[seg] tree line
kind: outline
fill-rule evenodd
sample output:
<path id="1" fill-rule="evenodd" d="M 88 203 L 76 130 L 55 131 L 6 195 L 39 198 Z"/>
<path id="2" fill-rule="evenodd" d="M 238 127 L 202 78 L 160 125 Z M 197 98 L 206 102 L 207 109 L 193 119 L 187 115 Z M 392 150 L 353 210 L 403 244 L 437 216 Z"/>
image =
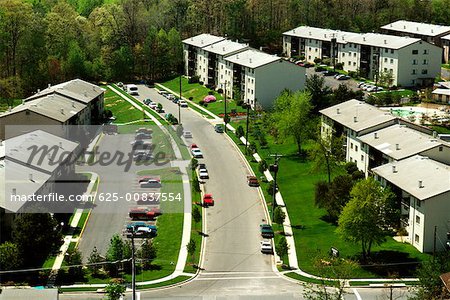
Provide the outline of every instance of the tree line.
<path id="1" fill-rule="evenodd" d="M 78 77 L 93 81 L 124 80 L 160 80 L 178 71 L 181 57 L 181 39 L 205 32 L 222 35 L 248 43 L 255 47 L 263 47 L 270 52 L 281 53 L 281 33 L 300 25 L 305 25 L 361 32 L 376 31 L 380 26 L 399 19 L 445 24 L 449 24 L 450 0 L 330 0 L 218 0 L 214 1 L 200 0 L 59 0 L 1 0 L 0 5 L 0 98 L 18 98 L 26 96 L 50 83 L 55 83 Z"/>

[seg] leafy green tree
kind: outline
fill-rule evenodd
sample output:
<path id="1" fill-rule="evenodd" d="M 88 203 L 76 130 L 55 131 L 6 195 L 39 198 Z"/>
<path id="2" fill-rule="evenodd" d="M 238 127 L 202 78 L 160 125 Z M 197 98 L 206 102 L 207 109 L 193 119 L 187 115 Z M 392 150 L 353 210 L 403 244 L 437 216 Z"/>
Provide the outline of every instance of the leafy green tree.
<path id="1" fill-rule="evenodd" d="M 23 259 L 24 266 L 31 267 L 42 266 L 42 264 L 50 254 L 54 254 L 58 250 L 62 243 L 62 236 L 58 225 L 54 218 L 49 213 L 29 213 L 27 214 L 22 214 L 13 221 L 12 233 L 13 241 L 17 246 Z"/>
<path id="2" fill-rule="evenodd" d="M 67 59 L 64 67 L 66 74 L 69 78 L 84 78 L 86 75 L 86 57 L 82 49 L 81 49 L 76 41 L 72 41 L 70 45 L 70 49 L 69 50 Z"/>
<path id="3" fill-rule="evenodd" d="M 109 247 L 106 254 L 106 260 L 109 262 L 114 262 L 110 264 L 106 264 L 108 271 L 109 272 L 111 276 L 116 276 L 118 273 L 118 267 L 116 262 L 122 260 L 124 257 L 124 242 L 118 234 L 114 234 L 111 239 Z"/>
<path id="4" fill-rule="evenodd" d="M 331 182 L 332 171 L 336 169 L 340 161 L 344 160 L 345 157 L 345 153 L 343 149 L 344 137 L 335 137 L 334 135 L 330 135 L 324 136 L 319 133 L 316 139 L 313 143 L 312 151 L 310 151 L 310 155 L 313 161 L 313 170 L 317 171 L 321 170 L 325 168 L 328 176 L 328 182 Z"/>
<path id="5" fill-rule="evenodd" d="M 201 220 L 201 214 L 199 209 L 198 206 L 194 206 L 192 213 L 192 217 L 194 221 L 195 224 L 199 223 Z"/>
<path id="6" fill-rule="evenodd" d="M 194 239 L 193 241 L 192 237 L 189 242 L 186 247 L 187 247 L 188 254 L 190 255 L 192 262 L 194 262 L 194 256 L 196 248 L 196 244 Z"/>
<path id="7" fill-rule="evenodd" d="M 339 218 L 337 231 L 345 240 L 361 244 L 363 261 L 371 254 L 371 249 L 373 245 L 382 243 L 390 232 L 399 216 L 399 212 L 395 205 L 395 197 L 393 193 L 387 189 L 382 187 L 373 177 L 357 182 L 350 192 L 351 199 L 344 208 Z"/>
<path id="8" fill-rule="evenodd" d="M 311 101 L 312 108 L 311 108 L 314 112 L 318 112 L 321 109 L 329 106 L 329 101 L 328 96 L 331 92 L 330 88 L 325 85 L 325 81 L 324 77 L 316 74 L 311 75 L 313 76 L 309 76 L 306 80 L 305 86 L 305 90 L 309 92 L 311 97 Z"/>
<path id="9" fill-rule="evenodd" d="M 143 260 L 142 266 L 143 265 L 143 270 L 147 270 L 151 269 L 152 265 L 152 261 L 157 257 L 157 250 L 152 241 L 147 239 L 142 245 L 139 251 L 138 252 L 138 257 Z"/>
<path id="10" fill-rule="evenodd" d="M 105 290 L 107 294 L 109 300 L 118 300 L 123 296 L 124 296 L 126 290 L 125 286 L 119 283 L 111 281 L 105 288 Z"/>
<path id="11" fill-rule="evenodd" d="M 8 271 L 9 270 L 19 269 L 22 264 L 22 258 L 20 254 L 20 250 L 16 244 L 9 241 L 3 242 L 5 243 L 0 244 L 0 270 Z"/>
<path id="12" fill-rule="evenodd" d="M 302 142 L 306 140 L 311 135 L 312 129 L 310 114 L 312 107 L 310 94 L 306 92 L 297 92 L 293 93 L 289 91 L 283 91 L 279 97 L 275 101 L 275 107 L 272 116 L 273 124 L 279 134 L 278 138 L 285 138 L 292 137 L 297 145 L 299 156 L 302 156 Z"/>
<path id="13" fill-rule="evenodd" d="M 276 246 L 276 252 L 279 257 L 283 260 L 284 258 L 288 253 L 289 247 L 287 243 L 286 239 L 283 235 L 278 242 Z"/>
<path id="14" fill-rule="evenodd" d="M 167 34 L 167 38 L 168 46 L 170 50 L 168 57 L 170 65 L 170 71 L 176 73 L 180 73 L 182 70 L 182 65 L 183 57 L 182 40 L 180 34 L 175 28 L 171 28 Z"/>
<path id="15" fill-rule="evenodd" d="M 101 268 L 100 265 L 96 265 L 96 264 L 101 262 L 102 260 L 102 259 L 96 247 L 94 247 L 89 257 L 88 258 L 88 262 L 89 266 L 88 267 L 91 272 L 92 276 L 94 277 L 98 276 L 100 268 Z"/>
<path id="16" fill-rule="evenodd" d="M 274 211 L 274 215 L 273 222 L 281 225 L 283 224 L 286 217 L 286 215 L 281 208 L 282 207 L 277 206 Z"/>
<path id="17" fill-rule="evenodd" d="M 424 300 L 443 299 L 447 299 L 450 295 L 450 293 L 445 289 L 442 281 L 440 275 L 445 273 L 450 272 L 450 254 L 447 250 L 447 252 L 438 253 L 436 257 L 425 262 L 421 265 L 417 272 L 417 276 L 419 279 L 419 285 L 415 292 L 415 296 L 410 300 Z"/>
<path id="18" fill-rule="evenodd" d="M 76 264 L 76 267 L 71 267 L 68 269 L 68 273 L 69 277 L 75 281 L 81 280 L 84 276 L 83 270 L 81 264 L 82 266 L 82 258 L 81 254 L 77 249 L 73 249 L 73 250 L 67 252 L 67 262 L 69 266 L 75 266 Z"/>
<path id="19" fill-rule="evenodd" d="M 236 136 L 239 138 L 245 135 L 245 133 L 243 127 L 240 125 L 239 125 L 236 130 Z"/>
<path id="20" fill-rule="evenodd" d="M 265 173 L 263 172 L 268 169 L 268 165 L 267 163 L 263 158 L 258 164 L 258 168 L 261 173 Z"/>

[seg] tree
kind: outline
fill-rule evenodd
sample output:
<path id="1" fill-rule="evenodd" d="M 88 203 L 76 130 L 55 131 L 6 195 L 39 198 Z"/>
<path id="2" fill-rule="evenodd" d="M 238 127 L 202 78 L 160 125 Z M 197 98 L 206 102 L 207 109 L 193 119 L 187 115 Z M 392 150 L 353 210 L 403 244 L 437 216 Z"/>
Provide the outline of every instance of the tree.
<path id="1" fill-rule="evenodd" d="M 379 82 L 381 85 L 390 87 L 392 84 L 394 80 L 393 73 L 389 71 L 384 71 L 380 73 L 379 78 Z"/>
<path id="2" fill-rule="evenodd" d="M 331 134 L 325 136 L 319 133 L 315 141 L 313 141 L 313 146 L 310 155 L 313 161 L 313 170 L 316 171 L 323 170 L 321 169 L 325 168 L 328 176 L 328 182 L 331 183 L 331 179 L 332 171 L 338 166 L 338 162 L 342 161 L 345 157 L 345 153 L 343 149 L 344 137 L 337 137 Z"/>
<path id="3" fill-rule="evenodd" d="M 82 279 L 84 276 L 82 266 L 82 257 L 80 252 L 76 249 L 73 249 L 67 252 L 67 262 L 69 266 L 73 266 L 78 265 L 75 267 L 71 267 L 68 269 L 68 273 L 69 277 L 73 279 L 75 281 Z"/>
<path id="4" fill-rule="evenodd" d="M 276 129 L 279 135 L 278 137 L 285 139 L 288 137 L 293 137 L 298 149 L 299 156 L 302 156 L 302 142 L 308 138 L 311 134 L 311 129 L 310 112 L 312 108 L 311 103 L 311 97 L 309 93 L 300 91 L 293 93 L 289 91 L 283 91 L 279 97 L 275 101 L 275 107 L 272 115 L 273 125 Z"/>
<path id="5" fill-rule="evenodd" d="M 279 257 L 283 260 L 283 259 L 288 253 L 289 247 L 287 243 L 286 239 L 283 235 L 278 242 L 276 246 L 276 252 Z"/>
<path id="6" fill-rule="evenodd" d="M 240 125 L 239 125 L 236 130 L 236 136 L 239 138 L 243 136 L 244 136 L 245 133 L 243 127 Z"/>
<path id="7" fill-rule="evenodd" d="M 122 260 L 124 257 L 124 243 L 120 236 L 118 234 L 114 234 L 116 235 L 113 235 L 110 241 L 110 245 L 107 251 L 106 256 L 106 260 L 110 262 L 114 262 Z M 118 271 L 116 262 L 111 264 L 106 265 L 111 276 L 116 276 Z"/>
<path id="8" fill-rule="evenodd" d="M 105 288 L 105 290 L 107 294 L 109 300 L 118 300 L 123 296 L 124 296 L 126 288 L 121 284 L 114 281 L 111 281 Z"/>
<path id="9" fill-rule="evenodd" d="M 192 213 L 192 217 L 195 223 L 196 224 L 200 222 L 201 220 L 201 214 L 199 208 L 196 206 L 194 206 Z"/>
<path id="10" fill-rule="evenodd" d="M 140 250 L 138 252 L 138 257 L 143 260 L 143 270 L 147 270 L 151 269 L 152 264 L 151 264 L 153 260 L 157 257 L 157 250 L 152 241 L 147 239 L 142 245 Z"/>
<path id="11" fill-rule="evenodd" d="M 277 206 L 274 211 L 274 216 L 273 221 L 278 224 L 282 225 L 284 222 L 286 215 L 281 208 L 282 207 Z"/>
<path id="12" fill-rule="evenodd" d="M 90 270 L 93 277 L 98 276 L 98 272 L 100 268 L 100 266 L 96 264 L 102 261 L 101 257 L 96 247 L 94 247 L 88 259 L 89 269 Z"/>
<path id="13" fill-rule="evenodd" d="M 437 254 L 435 258 L 425 261 L 417 271 L 417 276 L 419 279 L 419 285 L 412 300 L 424 300 L 443 299 L 447 299 L 450 295 L 449 293 L 445 291 L 442 281 L 439 276 L 445 273 L 450 272 L 450 254 L 448 251 Z"/>
<path id="14" fill-rule="evenodd" d="M 193 241 L 192 237 L 189 242 L 186 247 L 187 247 L 188 254 L 191 256 L 192 261 L 194 260 L 194 256 L 196 248 L 196 244 L 194 239 Z"/>
<path id="15" fill-rule="evenodd" d="M 62 243 L 62 236 L 57 223 L 51 215 L 47 213 L 24 213 L 14 220 L 12 228 L 12 232 L 13 242 L 17 245 L 24 262 L 24 266 L 29 267 L 40 267 L 50 254 L 54 254 L 58 250 Z"/>
<path id="16" fill-rule="evenodd" d="M 370 254 L 372 245 L 382 243 L 387 235 L 391 232 L 396 220 L 399 216 L 399 211 L 394 207 L 395 196 L 389 189 L 381 187 L 379 183 L 372 178 L 368 178 L 357 182 L 350 192 L 351 199 L 344 208 L 339 218 L 337 232 L 341 235 L 343 239 L 356 243 L 361 243 L 363 260 L 365 261 Z"/>
<path id="17" fill-rule="evenodd" d="M 3 242 L 5 243 L 0 244 L 0 270 L 5 271 L 17 269 L 22 265 L 22 258 L 20 254 L 20 250 L 16 244 L 9 241 Z"/>
<path id="18" fill-rule="evenodd" d="M 312 74 L 314 75 L 307 77 L 305 85 L 305 90 L 309 92 L 311 96 L 311 103 L 313 112 L 317 112 L 321 109 L 329 106 L 329 101 L 327 95 L 331 92 L 330 88 L 325 85 L 325 78 L 316 74 Z"/>

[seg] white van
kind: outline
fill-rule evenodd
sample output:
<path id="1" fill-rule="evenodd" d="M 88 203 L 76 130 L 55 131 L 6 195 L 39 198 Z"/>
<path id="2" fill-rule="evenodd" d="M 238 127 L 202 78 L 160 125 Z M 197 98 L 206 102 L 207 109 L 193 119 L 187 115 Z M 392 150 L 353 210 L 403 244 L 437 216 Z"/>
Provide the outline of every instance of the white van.
<path id="1" fill-rule="evenodd" d="M 140 94 L 138 92 L 138 87 L 136 85 L 132 84 L 128 84 L 127 87 L 127 92 L 131 95 L 136 95 Z"/>

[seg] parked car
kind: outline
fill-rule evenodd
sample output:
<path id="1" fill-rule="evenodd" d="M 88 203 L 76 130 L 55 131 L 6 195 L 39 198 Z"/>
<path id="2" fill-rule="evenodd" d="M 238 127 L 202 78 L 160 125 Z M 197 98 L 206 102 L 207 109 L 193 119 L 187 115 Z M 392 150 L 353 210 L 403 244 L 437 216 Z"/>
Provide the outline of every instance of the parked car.
<path id="1" fill-rule="evenodd" d="M 167 94 L 168 92 L 164 90 L 158 90 L 158 93 L 161 95 Z"/>
<path id="2" fill-rule="evenodd" d="M 192 138 L 192 133 L 189 131 L 184 131 L 183 134 L 184 138 Z"/>
<path id="3" fill-rule="evenodd" d="M 149 128 L 140 128 L 136 130 L 136 134 L 141 133 L 145 133 L 152 134 L 153 132 L 153 130 Z"/>
<path id="4" fill-rule="evenodd" d="M 191 152 L 194 158 L 203 158 L 203 155 L 200 149 L 199 148 L 198 148 L 191 149 Z"/>
<path id="5" fill-rule="evenodd" d="M 206 164 L 202 163 L 199 163 L 198 166 L 199 171 L 203 169 L 207 170 L 206 169 Z"/>
<path id="6" fill-rule="evenodd" d="M 327 70 L 320 73 L 323 74 L 325 76 L 334 76 L 338 73 L 333 71 Z"/>
<path id="7" fill-rule="evenodd" d="M 274 232 L 272 226 L 268 224 L 260 224 L 260 232 L 262 237 L 267 238 L 273 238 L 274 236 Z"/>
<path id="8" fill-rule="evenodd" d="M 261 251 L 262 253 L 271 254 L 273 253 L 272 243 L 271 240 L 264 240 L 260 242 Z"/>
<path id="9" fill-rule="evenodd" d="M 205 194 L 203 198 L 203 205 L 206 207 L 210 206 L 214 206 L 214 200 L 212 196 L 212 194 Z"/>
<path id="10" fill-rule="evenodd" d="M 134 237 L 137 238 L 152 238 L 156 236 L 157 234 L 155 230 L 154 232 L 151 228 L 147 227 L 138 227 L 134 232 Z M 129 237 L 133 236 L 133 233 L 131 232 L 127 232 L 127 237 Z"/>
<path id="11" fill-rule="evenodd" d="M 150 225 L 143 221 L 138 221 L 134 222 L 127 224 L 126 228 L 128 232 L 132 232 L 132 231 L 137 229 L 140 227 L 146 227 L 156 232 L 157 230 L 157 229 L 156 225 Z"/>
<path id="12" fill-rule="evenodd" d="M 144 151 L 140 152 L 135 152 L 133 155 L 133 160 L 137 162 L 147 161 L 153 159 L 153 158 L 152 154 L 148 151 Z"/>
<path id="13" fill-rule="evenodd" d="M 159 180 L 153 179 L 149 179 L 147 180 L 139 181 L 139 184 L 141 188 L 160 188 L 161 186 L 161 184 Z"/>
<path id="14" fill-rule="evenodd" d="M 362 88 L 362 86 L 366 84 L 363 80 L 362 82 L 359 82 L 357 86 L 358 88 Z"/>
<path id="15" fill-rule="evenodd" d="M 157 108 L 157 103 L 153 102 L 152 101 L 149 105 L 150 108 L 154 110 Z"/>
<path id="16" fill-rule="evenodd" d="M 150 150 L 152 148 L 152 144 L 149 142 L 142 140 L 136 140 L 132 142 L 131 141 L 132 149 L 136 150 L 140 149 L 145 150 Z"/>
<path id="17" fill-rule="evenodd" d="M 190 149 L 200 148 L 197 146 L 197 144 L 194 143 L 190 145 Z"/>
<path id="18" fill-rule="evenodd" d="M 258 179 L 254 176 L 247 176 L 247 182 L 249 186 L 254 187 L 259 187 L 259 183 Z"/>
<path id="19" fill-rule="evenodd" d="M 152 102 L 153 102 L 150 98 L 146 98 L 143 102 L 144 104 L 148 105 Z"/>
<path id="20" fill-rule="evenodd" d="M 171 100 L 173 103 L 178 104 L 178 102 L 181 100 L 179 99 L 181 98 L 175 97 L 172 99 Z"/>
<path id="21" fill-rule="evenodd" d="M 156 217 L 155 213 L 152 211 L 146 208 L 132 208 L 129 212 L 129 217 L 134 220 L 154 220 Z"/>
<path id="22" fill-rule="evenodd" d="M 135 139 L 136 141 L 139 140 L 144 140 L 148 139 L 147 140 L 152 138 L 151 134 L 147 133 L 140 132 L 135 135 Z"/>
<path id="23" fill-rule="evenodd" d="M 181 106 L 179 107 L 186 108 L 188 107 L 188 103 L 184 100 L 179 100 L 178 104 Z"/>
<path id="24" fill-rule="evenodd" d="M 337 77 L 335 78 L 338 80 L 349 80 L 351 77 L 350 76 L 341 74 L 342 75 L 340 75 Z"/>
<path id="25" fill-rule="evenodd" d="M 209 179 L 209 174 L 207 170 L 205 169 L 200 169 L 199 172 L 199 178 L 202 179 Z"/>
<path id="26" fill-rule="evenodd" d="M 216 124 L 214 127 L 215 132 L 218 133 L 222 133 L 224 132 L 223 125 L 221 124 Z"/>

